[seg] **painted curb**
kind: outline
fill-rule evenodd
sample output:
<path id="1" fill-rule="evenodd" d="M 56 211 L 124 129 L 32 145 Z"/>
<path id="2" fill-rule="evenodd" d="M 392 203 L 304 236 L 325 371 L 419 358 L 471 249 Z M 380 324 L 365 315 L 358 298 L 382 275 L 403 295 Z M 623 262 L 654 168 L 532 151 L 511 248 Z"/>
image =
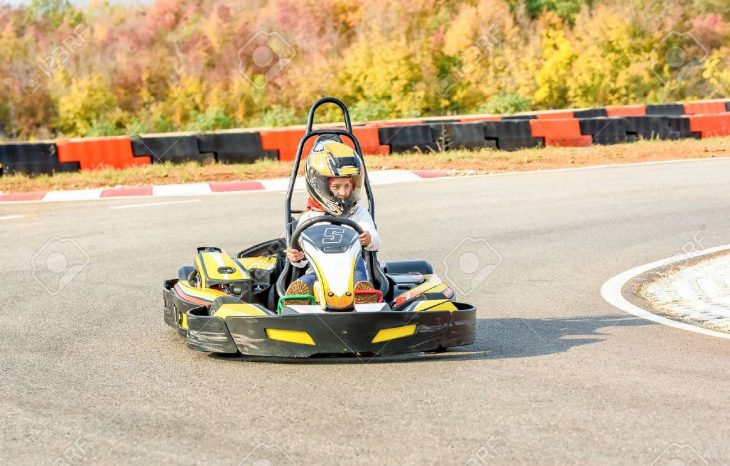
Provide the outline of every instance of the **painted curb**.
<path id="1" fill-rule="evenodd" d="M 668 266 L 674 263 L 730 249 L 730 244 L 728 244 L 683 255 L 680 259 L 673 257 L 653 262 L 630 269 L 615 276 L 606 281 L 601 288 L 601 295 L 603 299 L 613 306 L 635 316 L 677 329 L 686 330 L 704 335 L 726 339 L 730 339 L 730 334 L 716 331 L 673 320 L 650 312 L 631 303 L 623 297 L 622 290 L 624 285 L 636 277 L 651 270 Z"/>
<path id="2" fill-rule="evenodd" d="M 289 178 L 276 178 L 272 179 L 238 181 L 159 185 L 136 187 L 99 188 L 93 189 L 19 193 L 0 193 L 0 203 L 27 202 L 54 202 L 100 200 L 136 197 L 165 197 L 194 196 L 252 191 L 260 191 L 279 192 L 284 191 L 288 188 Z M 440 171 L 381 170 L 367 173 L 372 186 L 420 181 L 448 176 L 448 172 Z M 299 176 L 295 184 L 295 189 L 299 190 L 304 189 L 303 179 Z"/>

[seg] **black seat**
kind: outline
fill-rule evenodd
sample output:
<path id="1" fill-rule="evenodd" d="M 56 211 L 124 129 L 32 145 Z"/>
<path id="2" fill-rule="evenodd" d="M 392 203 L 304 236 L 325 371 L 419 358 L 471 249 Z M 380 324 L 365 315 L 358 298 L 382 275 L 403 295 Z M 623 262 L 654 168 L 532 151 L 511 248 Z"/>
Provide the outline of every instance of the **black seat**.
<path id="1" fill-rule="evenodd" d="M 384 300 L 389 291 L 390 285 L 388 280 L 381 267 L 377 258 L 377 252 L 364 250 L 366 259 L 366 264 L 370 265 L 368 272 L 372 280 L 374 287 L 382 293 Z"/>
<path id="2" fill-rule="evenodd" d="M 184 280 L 188 280 L 189 277 L 191 273 L 195 270 L 194 266 L 190 265 L 186 265 L 181 267 L 180 267 L 178 271 L 178 276 L 179 280 L 183 281 Z"/>

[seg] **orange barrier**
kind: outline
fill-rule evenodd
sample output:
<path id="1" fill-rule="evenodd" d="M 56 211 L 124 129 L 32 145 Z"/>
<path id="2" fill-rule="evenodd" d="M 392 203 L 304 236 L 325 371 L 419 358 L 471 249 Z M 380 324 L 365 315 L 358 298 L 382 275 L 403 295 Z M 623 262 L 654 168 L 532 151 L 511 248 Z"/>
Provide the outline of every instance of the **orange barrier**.
<path id="1" fill-rule="evenodd" d="M 691 102 L 683 104 L 685 115 L 706 114 L 713 114 L 726 113 L 727 111 L 725 101 L 709 101 L 705 102 L 699 101 L 701 102 Z"/>
<path id="2" fill-rule="evenodd" d="M 305 128 L 301 127 L 296 129 L 262 130 L 260 132 L 263 151 L 264 150 L 278 151 L 278 159 L 284 161 L 290 161 L 294 160 L 299 143 L 305 132 Z M 303 154 L 308 154 L 314 142 L 314 138 L 310 138 L 305 145 Z"/>
<path id="3" fill-rule="evenodd" d="M 535 113 L 537 120 L 546 120 L 567 119 L 571 119 L 575 117 L 573 111 L 552 111 L 554 112 Z"/>
<path id="4" fill-rule="evenodd" d="M 621 106 L 606 106 L 605 108 L 608 117 L 623 116 L 646 116 L 646 109 L 645 105 L 625 105 Z"/>
<path id="5" fill-rule="evenodd" d="M 471 116 L 468 116 L 460 118 L 459 121 L 461 123 L 478 122 L 483 121 L 501 121 L 502 117 L 498 115 L 475 115 Z"/>
<path id="6" fill-rule="evenodd" d="M 575 119 L 533 119 L 529 120 L 532 136 L 544 138 L 545 146 L 570 147 L 582 147 L 592 144 L 592 135 L 581 135 L 579 120 Z"/>
<path id="7" fill-rule="evenodd" d="M 132 152 L 132 145 L 129 137 L 125 136 L 114 137 L 61 140 L 56 141 L 58 160 L 62 162 L 79 162 L 79 170 L 93 170 L 105 168 L 125 168 L 131 166 L 143 166 L 151 164 L 151 158 L 146 156 L 135 157 Z"/>
<path id="8" fill-rule="evenodd" d="M 403 120 L 381 120 L 369 122 L 368 121 L 367 126 L 376 127 L 396 126 L 419 125 L 424 124 L 424 119 L 405 119 Z"/>
<path id="9" fill-rule="evenodd" d="M 363 154 L 372 155 L 386 155 L 390 154 L 390 145 L 381 145 L 379 141 L 379 133 L 377 127 L 353 127 L 353 134 L 359 141 Z M 349 145 L 352 145 L 348 138 L 344 137 L 343 141 Z"/>
<path id="10" fill-rule="evenodd" d="M 697 115 L 689 116 L 690 124 L 690 131 L 696 133 L 700 133 L 702 138 L 722 136 L 726 136 L 730 135 L 730 113 L 721 113 L 723 114 L 701 115 Z"/>
<path id="11" fill-rule="evenodd" d="M 294 161 L 299 143 L 305 132 L 304 127 L 299 127 L 294 129 L 266 130 L 260 130 L 262 148 L 265 150 L 278 151 L 278 159 L 282 161 Z M 381 145 L 380 146 L 377 127 L 371 127 L 359 126 L 353 128 L 353 133 L 358 140 L 364 154 L 386 155 L 390 153 L 390 147 Z M 317 137 L 308 139 L 303 148 L 302 159 L 303 161 L 310 151 Z M 347 137 L 342 137 L 343 142 L 352 147 L 355 147 Z M 318 129 L 326 129 L 322 127 Z"/>

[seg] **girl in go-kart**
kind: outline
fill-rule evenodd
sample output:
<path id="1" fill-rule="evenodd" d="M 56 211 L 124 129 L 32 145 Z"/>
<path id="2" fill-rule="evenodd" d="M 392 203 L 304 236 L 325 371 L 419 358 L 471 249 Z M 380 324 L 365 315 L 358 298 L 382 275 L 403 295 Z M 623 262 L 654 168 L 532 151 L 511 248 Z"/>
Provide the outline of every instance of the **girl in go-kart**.
<path id="1" fill-rule="evenodd" d="M 335 216 L 344 216 L 358 223 L 364 231 L 360 236 L 360 243 L 367 251 L 377 251 L 380 246 L 380 239 L 373 220 L 367 209 L 358 204 L 363 181 L 362 163 L 352 148 L 342 143 L 337 136 L 321 136 L 316 141 L 306 161 L 305 172 L 306 187 L 309 195 L 306 211 L 300 216 L 299 223 L 326 213 Z M 286 295 L 310 295 L 317 276 L 310 265 L 305 275 L 291 283 L 286 291 Z M 354 290 L 375 290 L 369 281 L 364 260 L 361 255 L 357 260 L 354 277 L 355 284 Z M 293 265 L 299 268 L 308 266 L 303 251 L 290 247 L 287 251 L 287 256 Z M 376 294 L 356 294 L 355 304 L 377 302 Z M 307 304 L 306 300 L 300 302 L 294 298 L 284 304 Z"/>

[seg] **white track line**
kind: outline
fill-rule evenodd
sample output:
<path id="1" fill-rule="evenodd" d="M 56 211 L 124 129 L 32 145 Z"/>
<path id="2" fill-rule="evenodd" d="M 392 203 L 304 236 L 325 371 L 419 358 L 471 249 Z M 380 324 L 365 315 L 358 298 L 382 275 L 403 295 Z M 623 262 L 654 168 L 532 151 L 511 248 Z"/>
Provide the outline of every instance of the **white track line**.
<path id="1" fill-rule="evenodd" d="M 137 204 L 132 204 L 115 206 L 111 206 L 110 209 L 119 209 L 138 208 L 143 207 L 156 206 L 176 204 L 181 204 L 199 202 L 203 201 L 199 199 L 193 199 L 191 200 L 170 201 L 164 202 L 160 202 Z"/>
<path id="2" fill-rule="evenodd" d="M 153 187 L 153 196 L 190 196 L 210 194 L 212 192 L 208 182 L 204 183 L 182 184 L 157 185 Z"/>
<path id="3" fill-rule="evenodd" d="M 711 330 L 666 318 L 652 313 L 632 304 L 623 297 L 622 290 L 624 285 L 637 276 L 656 268 L 665 267 L 673 263 L 685 261 L 689 259 L 730 249 L 730 244 L 728 244 L 684 255 L 679 259 L 674 256 L 637 267 L 621 273 L 611 278 L 602 285 L 601 292 L 603 299 L 613 306 L 638 317 L 675 328 L 694 332 L 719 338 L 730 339 L 730 334 Z"/>
<path id="4" fill-rule="evenodd" d="M 46 194 L 43 199 L 44 202 L 78 201 L 99 199 L 103 188 L 98 188 L 96 189 L 61 191 L 51 191 Z"/>
<path id="5" fill-rule="evenodd" d="M 10 215 L 6 216 L 0 216 L 0 221 L 16 219 L 25 217 L 25 215 Z"/>
<path id="6" fill-rule="evenodd" d="M 411 171 L 401 170 L 383 170 L 379 171 L 374 171 L 368 174 L 370 183 L 374 186 L 407 182 L 421 181 L 423 178 Z"/>

